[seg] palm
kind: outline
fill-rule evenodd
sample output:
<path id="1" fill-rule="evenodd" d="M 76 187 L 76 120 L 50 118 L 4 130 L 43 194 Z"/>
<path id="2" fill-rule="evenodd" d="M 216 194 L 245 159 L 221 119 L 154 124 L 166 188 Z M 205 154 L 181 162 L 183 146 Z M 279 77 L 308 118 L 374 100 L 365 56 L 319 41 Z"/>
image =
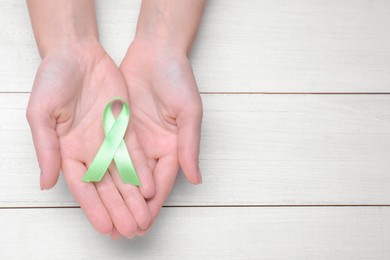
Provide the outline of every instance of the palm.
<path id="1" fill-rule="evenodd" d="M 137 225 L 144 228 L 148 226 L 150 221 L 150 214 L 142 196 L 136 187 L 122 183 L 115 167 L 111 165 L 109 169 L 110 174 L 106 174 L 101 182 L 96 184 L 80 182 L 87 168 L 92 161 L 104 138 L 102 122 L 102 112 L 107 103 L 115 96 L 120 96 L 127 101 L 127 89 L 121 74 L 115 64 L 100 46 L 88 49 L 88 53 L 81 57 L 75 57 L 66 53 L 57 54 L 46 58 L 41 64 L 36 76 L 27 111 L 42 172 L 45 176 L 41 181 L 41 185 L 46 188 L 52 187 L 56 183 L 60 164 L 69 188 L 95 228 L 102 233 L 107 234 L 117 230 L 125 236 L 130 237 L 134 236 Z M 126 140 L 129 145 L 137 148 L 136 140 L 130 134 L 126 134 Z M 138 162 L 142 156 L 138 148 L 137 150 L 135 166 L 143 164 Z M 114 112 L 121 108 L 117 107 Z M 49 141 L 45 142 L 45 137 Z M 146 181 L 148 187 L 150 183 Z M 41 129 L 46 128 L 45 132 Z"/>
<path id="2" fill-rule="evenodd" d="M 198 169 L 197 164 L 199 149 L 199 137 L 202 108 L 200 97 L 188 59 L 154 49 L 148 49 L 147 45 L 132 43 L 121 66 L 121 70 L 128 86 L 132 112 L 134 129 L 147 158 L 150 167 L 153 171 L 156 185 L 156 196 L 147 202 L 154 218 L 155 218 L 172 187 L 179 167 L 179 162 L 190 181 L 194 183 L 198 182 Z"/>

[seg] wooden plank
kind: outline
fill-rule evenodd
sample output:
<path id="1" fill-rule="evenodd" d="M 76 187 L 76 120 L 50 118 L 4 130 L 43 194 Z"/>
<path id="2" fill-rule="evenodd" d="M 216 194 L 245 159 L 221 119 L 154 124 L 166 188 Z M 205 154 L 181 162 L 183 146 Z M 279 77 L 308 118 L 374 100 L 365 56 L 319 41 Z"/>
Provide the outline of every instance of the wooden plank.
<path id="1" fill-rule="evenodd" d="M 204 184 L 196 187 L 187 184 L 182 176 L 178 179 L 177 184 L 166 205 L 288 205 L 303 204 L 307 205 L 328 204 L 390 204 L 390 95 L 214 95 L 203 95 L 204 111 L 201 152 L 201 166 L 204 178 Z M 38 167 L 28 125 L 25 119 L 25 110 L 29 94 L 0 94 L 0 173 L 0 206 L 57 206 L 76 205 L 62 180 L 54 191 L 40 192 L 38 185 Z"/>
<path id="2" fill-rule="evenodd" d="M 390 33 L 390 2 L 386 0 L 318 0 L 314 1 L 300 0 L 293 1 L 283 0 L 248 0 L 244 2 L 232 0 L 214 0 L 209 2 L 197 41 L 192 56 L 192 61 L 200 90 L 206 92 L 238 92 L 242 91 L 267 92 L 390 92 Z M 0 2 L 0 61 L 0 92 L 26 92 L 30 89 L 39 60 L 25 4 L 23 1 L 4 0 Z M 121 0 L 115 1 L 97 0 L 97 11 L 102 43 L 119 65 L 134 34 L 140 0 L 134 1 Z"/>
<path id="3" fill-rule="evenodd" d="M 26 209 L 0 210 L 0 227 L 4 235 L 0 236 L 1 246 L 0 255 L 1 259 L 54 259 L 90 259 L 300 259 L 390 259 L 390 207 L 294 207 L 292 208 L 164 208 L 154 228 L 144 237 L 131 241 L 125 240 L 113 241 L 96 233 L 89 224 L 80 209 Z"/>

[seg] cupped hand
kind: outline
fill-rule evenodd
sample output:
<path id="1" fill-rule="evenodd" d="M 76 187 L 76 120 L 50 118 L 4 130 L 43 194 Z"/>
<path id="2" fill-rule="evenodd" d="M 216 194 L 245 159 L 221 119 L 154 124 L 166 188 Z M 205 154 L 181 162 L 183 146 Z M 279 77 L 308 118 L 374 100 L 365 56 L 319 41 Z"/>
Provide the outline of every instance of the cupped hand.
<path id="1" fill-rule="evenodd" d="M 202 103 L 190 63 L 185 53 L 176 52 L 171 48 L 145 41 L 134 40 L 130 46 L 120 68 L 129 90 L 130 105 L 132 112 L 132 121 L 136 136 L 146 156 L 149 165 L 152 170 L 156 187 L 155 196 L 147 201 L 154 222 L 172 188 L 180 165 L 189 182 L 196 184 L 201 183 L 201 174 L 198 166 L 200 135 L 202 115 Z M 146 232 L 140 229 L 137 234 L 141 235 Z"/>
<path id="2" fill-rule="evenodd" d="M 57 49 L 48 53 L 43 59 L 36 75 L 27 110 L 27 118 L 30 125 L 41 172 L 41 189 L 49 189 L 55 186 L 61 168 L 71 191 L 95 229 L 104 234 L 111 234 L 114 238 L 120 234 L 130 238 L 134 237 L 137 229 L 147 229 L 152 221 L 151 214 L 144 198 L 150 198 L 154 196 L 155 189 L 153 177 L 146 159 L 130 126 L 125 138 L 134 165 L 143 186 L 139 188 L 135 186 L 122 183 L 116 168 L 113 162 L 100 183 L 86 183 L 81 180 L 104 139 L 102 120 L 103 111 L 106 105 L 112 98 L 119 96 L 128 101 L 127 88 L 120 71 L 98 42 L 89 42 L 83 44 Z M 120 112 L 121 106 L 113 106 L 114 114 Z"/>

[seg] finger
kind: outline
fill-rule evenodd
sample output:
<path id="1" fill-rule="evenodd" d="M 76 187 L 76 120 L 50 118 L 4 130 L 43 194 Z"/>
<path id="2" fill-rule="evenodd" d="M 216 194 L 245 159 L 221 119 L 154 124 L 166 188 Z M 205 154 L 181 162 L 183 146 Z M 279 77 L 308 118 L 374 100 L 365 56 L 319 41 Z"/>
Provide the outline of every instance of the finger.
<path id="1" fill-rule="evenodd" d="M 70 190 L 73 195 L 85 213 L 87 217 L 90 222 L 98 232 L 105 235 L 109 235 L 113 229 L 113 224 L 111 219 L 99 196 L 93 183 L 88 183 L 80 181 L 87 170 L 83 163 L 71 160 L 64 160 L 62 165 L 65 179 Z"/>
<path id="2" fill-rule="evenodd" d="M 115 226 L 114 226 L 112 231 L 110 235 L 110 236 L 113 240 L 117 240 L 121 238 L 122 237 L 120 233 L 118 231 Z"/>
<path id="3" fill-rule="evenodd" d="M 34 144 L 39 164 L 41 170 L 40 181 L 40 186 L 42 190 L 52 188 L 56 183 L 58 179 L 60 171 L 61 161 L 59 145 L 57 134 L 55 129 L 56 125 L 56 120 L 49 115 L 33 109 L 29 107 L 26 114 L 31 130 Z"/>
<path id="4" fill-rule="evenodd" d="M 100 182 L 95 183 L 96 189 L 115 226 L 119 233 L 126 237 L 130 239 L 134 237 L 136 233 L 137 227 L 136 223 L 133 218 L 132 214 L 131 214 L 118 190 L 113 181 L 110 174 L 105 174 Z"/>
<path id="5" fill-rule="evenodd" d="M 114 181 L 125 202 L 127 207 L 130 211 L 135 220 L 136 223 L 139 228 L 144 229 L 148 228 L 151 222 L 151 214 L 145 200 L 137 186 L 129 184 L 123 183 L 116 167 L 111 164 L 109 170 Z"/>
<path id="6" fill-rule="evenodd" d="M 155 193 L 155 185 L 153 177 L 151 168 L 149 166 L 148 162 L 140 145 L 136 137 L 135 132 L 133 132 L 126 138 L 126 142 L 128 145 L 130 156 L 134 165 L 137 175 L 139 178 L 141 183 L 141 187 L 139 189 L 145 199 L 148 199 L 153 197 Z"/>
<path id="7" fill-rule="evenodd" d="M 198 184 L 202 182 L 201 172 L 198 165 L 199 163 L 200 138 L 202 115 L 202 109 L 201 105 L 197 106 L 189 106 L 184 110 L 180 114 L 177 119 L 178 129 L 178 152 L 179 162 L 184 174 L 189 182 L 194 184 Z"/>
<path id="8" fill-rule="evenodd" d="M 154 175 L 156 186 L 156 192 L 154 197 L 147 202 L 150 211 L 152 215 L 152 222 L 148 230 L 143 230 L 137 229 L 137 235 L 141 236 L 145 234 L 149 230 L 156 219 L 164 203 L 171 191 L 175 182 L 179 166 L 176 157 L 171 156 L 169 157 L 164 157 L 159 159 L 156 165 L 153 173 Z"/>

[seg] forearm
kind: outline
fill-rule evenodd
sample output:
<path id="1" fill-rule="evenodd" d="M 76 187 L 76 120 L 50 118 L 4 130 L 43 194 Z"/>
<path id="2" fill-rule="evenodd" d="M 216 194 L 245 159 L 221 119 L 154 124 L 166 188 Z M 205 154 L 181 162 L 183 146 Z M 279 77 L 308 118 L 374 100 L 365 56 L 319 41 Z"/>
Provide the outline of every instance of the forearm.
<path id="1" fill-rule="evenodd" d="M 164 47 L 173 48 L 176 50 L 185 52 L 187 55 L 190 50 L 198 29 L 206 2 L 206 0 L 143 0 L 137 26 L 136 39 L 141 39 L 148 42 L 156 43 Z"/>
<path id="2" fill-rule="evenodd" d="M 97 26 L 94 1 L 92 0 L 27 0 L 28 7 L 35 37 L 41 57 L 43 57 L 48 53 L 58 48 L 70 47 L 81 42 L 96 41 L 98 40 L 98 30 Z"/>

